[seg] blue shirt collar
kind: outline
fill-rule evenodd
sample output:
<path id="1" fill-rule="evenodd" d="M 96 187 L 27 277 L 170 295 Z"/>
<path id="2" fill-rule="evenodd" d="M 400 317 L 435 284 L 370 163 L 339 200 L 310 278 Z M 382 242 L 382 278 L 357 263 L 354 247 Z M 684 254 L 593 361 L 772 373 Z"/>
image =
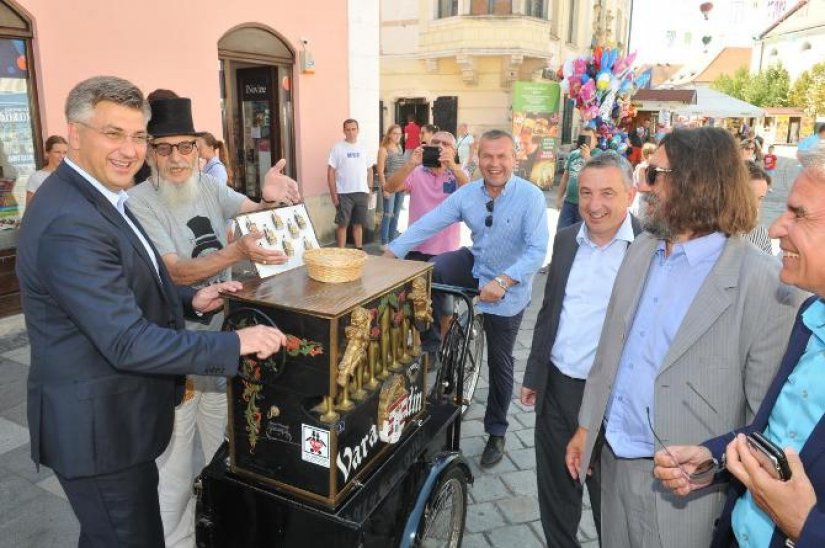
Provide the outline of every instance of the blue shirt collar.
<path id="1" fill-rule="evenodd" d="M 825 301 L 820 298 L 813 302 L 802 314 L 802 320 L 806 327 L 819 339 L 825 341 Z"/>
<path id="2" fill-rule="evenodd" d="M 672 256 L 676 256 L 680 254 L 684 254 L 690 266 L 694 266 L 709 258 L 716 257 L 720 253 L 726 242 L 727 238 L 723 233 L 719 232 L 715 232 L 710 234 L 675 244 L 673 246 Z M 664 254 L 665 248 L 665 241 L 660 239 L 656 252 Z"/>
<path id="3" fill-rule="evenodd" d="M 499 197 L 505 195 L 507 192 L 508 187 L 515 177 L 511 172 L 511 176 L 505 184 L 499 196 Z M 479 180 L 481 183 L 481 189 L 484 194 L 487 198 L 491 198 L 487 190 L 485 182 L 483 177 Z"/>
<path id="4" fill-rule="evenodd" d="M 119 212 L 124 213 L 124 205 L 129 195 L 122 189 L 117 192 L 112 191 L 99 182 L 87 172 L 81 168 L 67 157 L 64 160 L 68 166 L 75 170 L 108 200 Z"/>
<path id="5" fill-rule="evenodd" d="M 633 242 L 635 238 L 630 214 L 629 211 L 626 215 L 624 220 L 608 244 L 601 247 L 605 248 L 608 247 L 617 240 L 624 241 L 629 244 Z M 585 222 L 582 222 L 576 238 L 578 244 L 582 245 L 584 242 L 593 247 L 600 247 L 590 239 L 589 230 Z"/>

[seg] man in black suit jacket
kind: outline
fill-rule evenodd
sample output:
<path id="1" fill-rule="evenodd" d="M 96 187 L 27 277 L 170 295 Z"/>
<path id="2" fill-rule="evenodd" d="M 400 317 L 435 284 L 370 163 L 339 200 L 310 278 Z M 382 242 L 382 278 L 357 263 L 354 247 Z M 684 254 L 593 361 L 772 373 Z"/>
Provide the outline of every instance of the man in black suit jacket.
<path id="1" fill-rule="evenodd" d="M 542 522 L 548 547 L 578 546 L 576 535 L 581 515 L 582 487 L 568 476 L 564 460 L 566 443 L 575 432 L 586 378 L 593 361 L 614 280 L 627 248 L 640 231 L 639 223 L 627 212 L 635 194 L 630 163 L 616 154 L 606 153 L 591 158 L 581 172 L 579 179 L 579 208 L 584 221 L 563 229 L 556 234 L 543 303 L 538 316 L 521 392 L 522 404 L 536 406 L 536 453 L 539 499 Z M 597 532 L 600 524 L 598 469 L 587 480 Z"/>
<path id="2" fill-rule="evenodd" d="M 241 285 L 231 282 L 211 286 L 200 291 L 175 287 L 167 271 L 136 219 L 128 211 L 125 192 L 146 154 L 148 109 L 140 90 L 127 81 L 112 77 L 95 77 L 76 85 L 68 96 L 66 107 L 70 151 L 67 158 L 47 180 L 25 215 L 19 236 L 17 270 L 32 352 L 27 404 L 33 461 L 53 468 L 81 524 L 80 546 L 164 546 L 158 506 L 156 460 L 170 440 L 176 396 L 182 395 L 181 375 L 192 373 L 230 377 L 236 373 L 239 355 L 255 353 L 261 359 L 277 351 L 286 338 L 279 330 L 259 326 L 235 332 L 183 332 L 184 313 L 193 318 L 220 308 L 220 292 L 237 290 Z"/>

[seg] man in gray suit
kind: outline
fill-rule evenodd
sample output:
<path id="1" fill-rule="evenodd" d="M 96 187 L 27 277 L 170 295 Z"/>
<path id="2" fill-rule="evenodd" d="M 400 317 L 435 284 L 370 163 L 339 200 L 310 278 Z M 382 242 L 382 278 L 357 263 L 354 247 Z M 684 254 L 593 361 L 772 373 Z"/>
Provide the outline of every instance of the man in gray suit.
<path id="1" fill-rule="evenodd" d="M 579 479 L 587 474 L 601 430 L 606 440 L 601 455 L 602 536 L 605 546 L 708 546 L 712 522 L 721 510 L 724 495 L 719 489 L 696 493 L 687 503 L 654 484 L 652 458 L 658 443 L 693 444 L 743 425 L 753 418 L 781 359 L 801 293 L 777 281 L 778 263 L 742 239 L 740 235 L 751 231 L 756 221 L 756 209 L 736 143 L 727 131 L 716 128 L 676 130 L 665 137 L 649 163 L 646 180 L 652 187 L 645 233 L 632 244 L 616 279 L 594 363 L 587 380 L 579 417 L 579 428 L 567 447 L 565 461 L 570 475 Z"/>
<path id="2" fill-rule="evenodd" d="M 539 503 L 545 537 L 549 547 L 577 546 L 577 530 L 581 515 L 582 485 L 568 476 L 564 463 L 565 445 L 576 431 L 578 414 L 586 378 L 594 358 L 613 283 L 627 249 L 641 229 L 639 223 L 628 211 L 635 194 L 631 165 L 622 157 L 611 152 L 592 157 L 579 174 L 579 212 L 584 221 L 562 229 L 556 234 L 543 303 L 539 313 L 521 390 L 521 403 L 536 407 L 535 439 Z M 586 479 L 597 530 L 600 526 L 598 469 Z"/>

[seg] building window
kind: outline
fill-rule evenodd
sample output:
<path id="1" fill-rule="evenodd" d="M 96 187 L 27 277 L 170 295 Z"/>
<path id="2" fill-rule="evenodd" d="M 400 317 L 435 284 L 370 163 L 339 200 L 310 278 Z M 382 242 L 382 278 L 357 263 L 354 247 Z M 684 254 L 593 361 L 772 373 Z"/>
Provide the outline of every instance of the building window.
<path id="1" fill-rule="evenodd" d="M 470 14 L 473 15 L 512 15 L 512 0 L 472 0 Z"/>
<path id="2" fill-rule="evenodd" d="M 40 137 L 36 95 L 34 84 L 31 22 L 15 9 L 13 4 L 0 0 L 0 229 L 14 228 L 21 217 L 25 208 L 26 184 L 30 176 L 41 164 L 43 158 L 42 141 Z M 0 240 L 0 248 L 4 247 Z"/>
<path id="3" fill-rule="evenodd" d="M 546 2 L 543 0 L 525 0 L 524 15 L 537 18 L 541 18 L 543 19 L 547 17 L 546 12 Z"/>
<path id="4" fill-rule="evenodd" d="M 450 17 L 458 15 L 458 0 L 438 0 L 437 14 L 437 18 L 443 18 Z"/>
<path id="5" fill-rule="evenodd" d="M 744 14 L 745 8 L 743 0 L 735 0 L 732 2 L 731 9 L 732 13 L 731 24 L 741 24 L 744 19 Z"/>
<path id="6" fill-rule="evenodd" d="M 568 21 L 566 43 L 575 44 L 577 40 L 577 20 L 578 2 L 575 0 L 569 0 L 568 5 Z"/>
<path id="7" fill-rule="evenodd" d="M 550 10 L 549 16 L 552 26 L 552 33 L 555 39 L 561 36 L 560 15 L 561 17 L 560 10 L 560 0 L 551 0 L 550 5 L 549 12 Z"/>

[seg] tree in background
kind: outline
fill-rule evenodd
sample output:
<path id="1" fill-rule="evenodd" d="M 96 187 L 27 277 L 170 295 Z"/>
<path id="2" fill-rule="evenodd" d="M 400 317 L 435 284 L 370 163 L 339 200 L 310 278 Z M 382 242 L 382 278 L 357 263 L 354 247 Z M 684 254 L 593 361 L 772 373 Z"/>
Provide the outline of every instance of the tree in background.
<path id="1" fill-rule="evenodd" d="M 814 117 L 818 114 L 825 114 L 825 63 L 818 63 L 800 75 L 795 82 L 789 93 L 790 105 L 802 108 L 808 116 Z"/>
<path id="2" fill-rule="evenodd" d="M 776 64 L 757 74 L 752 77 L 750 84 L 746 91 L 746 101 L 752 104 L 762 107 L 784 107 L 789 105 L 789 99 L 790 77 L 788 71 L 780 64 Z"/>
<path id="3" fill-rule="evenodd" d="M 732 76 L 725 74 L 720 75 L 711 85 L 712 88 L 733 97 L 744 100 L 746 88 L 750 85 L 751 77 L 747 67 L 739 67 Z"/>
<path id="4" fill-rule="evenodd" d="M 756 74 L 751 75 L 746 67 L 741 67 L 731 76 L 722 74 L 712 83 L 712 88 L 759 107 L 781 107 L 789 105 L 789 98 L 790 78 L 788 72 L 780 63 Z"/>

